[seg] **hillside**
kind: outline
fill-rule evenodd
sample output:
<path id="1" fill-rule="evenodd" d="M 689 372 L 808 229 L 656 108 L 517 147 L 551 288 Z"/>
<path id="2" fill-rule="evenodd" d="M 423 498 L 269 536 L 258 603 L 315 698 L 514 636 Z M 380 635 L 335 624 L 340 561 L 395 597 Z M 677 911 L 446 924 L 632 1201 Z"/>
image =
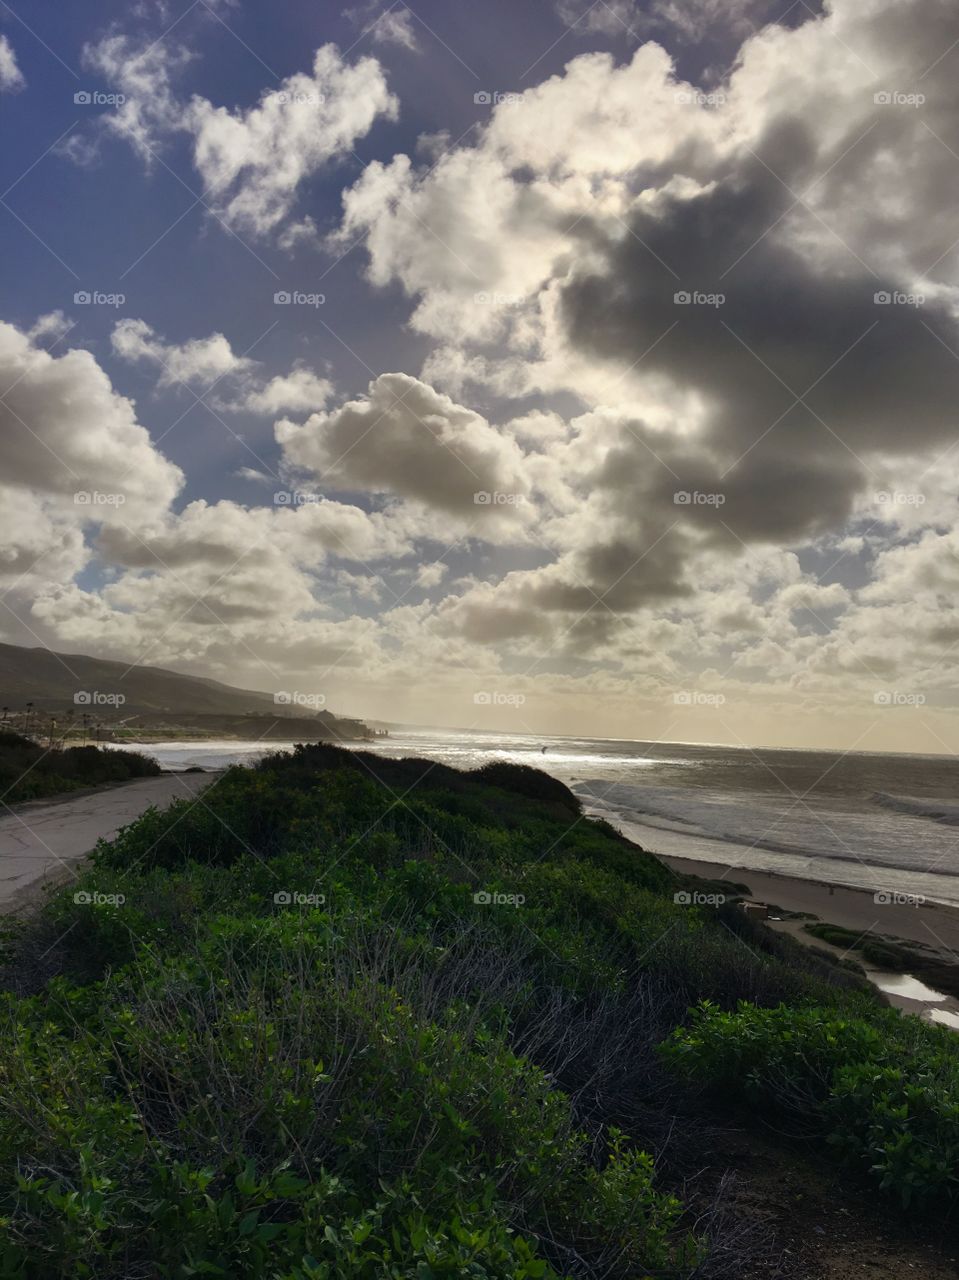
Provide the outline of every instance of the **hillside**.
<path id="1" fill-rule="evenodd" d="M 944 1280 L 955 1272 L 959 1075 L 953 1034 L 888 1010 L 853 968 L 817 955 L 747 919 L 735 906 L 689 907 L 672 872 L 604 824 L 585 819 L 571 791 L 540 771 L 501 763 L 467 774 L 433 763 L 315 745 L 223 773 L 203 795 L 145 815 L 95 851 L 88 869 L 8 938 L 0 1016 L 0 1275 L 26 1280 L 234 1277 L 250 1280 L 758 1280 Z"/>
<path id="2" fill-rule="evenodd" d="M 31 702 L 39 716 L 87 715 L 108 726 L 125 723 L 156 733 L 172 725 L 231 737 L 364 738 L 371 735 L 363 723 L 292 702 L 275 702 L 273 693 L 235 688 L 212 679 L 188 675 L 163 668 L 0 643 L 0 704 L 17 715 Z M 271 733 L 267 727 L 277 720 L 297 722 Z"/>

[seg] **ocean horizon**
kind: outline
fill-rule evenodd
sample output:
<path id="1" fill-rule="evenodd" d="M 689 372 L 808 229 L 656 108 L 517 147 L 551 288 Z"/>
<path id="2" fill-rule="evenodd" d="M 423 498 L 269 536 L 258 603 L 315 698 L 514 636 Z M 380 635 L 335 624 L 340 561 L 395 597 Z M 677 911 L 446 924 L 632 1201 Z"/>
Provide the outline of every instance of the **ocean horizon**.
<path id="1" fill-rule="evenodd" d="M 588 815 L 605 818 L 646 850 L 662 855 L 718 864 L 733 871 L 761 871 L 856 888 L 917 896 L 959 906 L 959 761 L 949 756 L 790 748 L 734 747 L 713 744 L 512 734 L 412 728 L 372 742 L 348 745 L 393 757 L 417 755 L 463 769 L 475 769 L 495 759 L 541 768 L 573 788 Z M 223 768 L 291 747 L 293 743 L 224 741 L 148 743 L 140 747 L 168 769 Z"/>

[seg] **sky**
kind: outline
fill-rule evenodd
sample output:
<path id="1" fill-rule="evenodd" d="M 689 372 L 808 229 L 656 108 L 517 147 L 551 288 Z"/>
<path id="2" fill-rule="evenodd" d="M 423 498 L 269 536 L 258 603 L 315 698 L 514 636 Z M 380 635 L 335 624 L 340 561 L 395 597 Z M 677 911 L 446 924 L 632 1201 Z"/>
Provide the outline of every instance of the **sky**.
<path id="1" fill-rule="evenodd" d="M 0 640 L 183 670 L 381 720 L 527 733 L 943 753 L 959 750 L 959 509 L 959 14 L 952 0 L 833 0 L 822 5 L 755 0 L 396 0 L 140 0 L 85 6 L 18 0 L 0 5 Z"/>

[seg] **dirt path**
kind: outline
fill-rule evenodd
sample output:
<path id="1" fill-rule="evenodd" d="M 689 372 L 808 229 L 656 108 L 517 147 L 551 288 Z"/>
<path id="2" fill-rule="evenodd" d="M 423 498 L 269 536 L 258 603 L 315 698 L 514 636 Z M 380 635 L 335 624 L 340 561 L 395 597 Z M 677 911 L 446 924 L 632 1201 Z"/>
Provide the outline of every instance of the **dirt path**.
<path id="1" fill-rule="evenodd" d="M 109 838 L 151 806 L 166 807 L 174 800 L 193 796 L 216 780 L 216 774 L 169 774 L 25 804 L 6 810 L 0 818 L 0 914 L 12 911 L 25 903 L 43 883 L 67 880 L 74 875 L 73 867 L 103 838 Z"/>

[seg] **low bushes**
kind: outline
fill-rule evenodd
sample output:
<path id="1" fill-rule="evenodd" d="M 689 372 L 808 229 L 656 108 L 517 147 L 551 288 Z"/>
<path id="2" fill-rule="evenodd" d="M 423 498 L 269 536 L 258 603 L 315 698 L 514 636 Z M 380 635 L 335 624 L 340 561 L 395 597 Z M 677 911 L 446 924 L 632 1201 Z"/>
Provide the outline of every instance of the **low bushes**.
<path id="1" fill-rule="evenodd" d="M 889 1010 L 873 1012 L 869 1018 L 841 1017 L 835 1009 L 818 1007 L 761 1009 L 743 1003 L 734 1013 L 706 1004 L 697 1009 L 690 1026 L 676 1030 L 662 1050 L 673 1066 L 687 1076 L 770 1103 L 814 1132 L 823 1134 L 836 1153 L 899 1200 L 903 1206 L 938 1208 L 952 1203 L 959 1188 L 959 1059 L 953 1034 Z"/>
<path id="2" fill-rule="evenodd" d="M 553 786 L 511 769 L 482 778 L 411 760 L 392 761 L 320 746 L 270 758 L 254 769 L 230 769 L 195 800 L 149 813 L 97 850 L 86 871 L 8 944 L 7 993 L 0 1001 L 0 1277 L 180 1280 L 199 1275 L 289 1280 L 456 1277 L 710 1280 L 749 1273 L 739 1226 L 733 1255 L 721 1236 L 723 1214 L 689 1213 L 677 1192 L 701 1163 L 704 1124 L 696 1093 L 656 1049 L 704 996 L 736 1026 L 736 1001 L 829 1005 L 831 1017 L 869 1030 L 876 1002 L 855 978 L 739 918 L 676 904 L 666 868 L 602 824 L 588 821 Z M 815 1082 L 806 1112 L 816 1123 L 834 1088 L 826 1049 Z M 713 1076 L 691 1040 L 673 1040 L 670 1056 L 698 1079 Z M 746 1035 L 759 1065 L 777 1036 Z M 711 1025 L 700 1014 L 688 1036 Z"/>
<path id="3" fill-rule="evenodd" d="M 7 804 L 42 798 L 77 789 L 142 777 L 157 776 L 161 771 L 156 762 L 147 756 L 131 751 L 108 750 L 92 746 L 81 746 L 62 749 L 47 749 L 14 732 L 4 731 L 0 733 L 0 795 Z"/>

